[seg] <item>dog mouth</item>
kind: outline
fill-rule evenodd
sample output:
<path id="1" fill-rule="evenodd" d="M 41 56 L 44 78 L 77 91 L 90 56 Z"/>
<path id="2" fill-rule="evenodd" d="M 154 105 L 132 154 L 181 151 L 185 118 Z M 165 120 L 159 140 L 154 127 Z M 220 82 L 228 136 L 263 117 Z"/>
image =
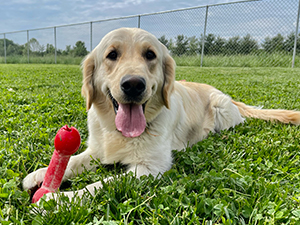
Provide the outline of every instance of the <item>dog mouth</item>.
<path id="1" fill-rule="evenodd" d="M 115 114 L 117 114 L 119 108 L 119 104 L 113 97 L 110 91 L 108 91 L 108 94 L 112 102 Z"/>
<path id="2" fill-rule="evenodd" d="M 110 91 L 109 90 L 108 94 L 112 102 L 115 114 L 117 115 L 119 107 L 119 103 L 117 102 L 115 98 L 113 98 L 113 97 Z M 143 113 L 145 113 L 145 108 L 148 101 L 147 101 L 143 104 L 142 105 Z M 131 104 L 135 104 L 133 103 L 128 103 Z"/>
<path id="3" fill-rule="evenodd" d="M 116 115 L 115 119 L 115 123 L 117 130 L 121 132 L 123 136 L 128 137 L 137 137 L 141 135 L 145 130 L 146 126 L 146 121 L 144 113 L 147 102 L 143 104 L 129 103 L 124 104 L 120 103 L 114 98 L 113 97 L 110 91 L 109 90 L 108 94 L 112 102 L 113 107 Z"/>

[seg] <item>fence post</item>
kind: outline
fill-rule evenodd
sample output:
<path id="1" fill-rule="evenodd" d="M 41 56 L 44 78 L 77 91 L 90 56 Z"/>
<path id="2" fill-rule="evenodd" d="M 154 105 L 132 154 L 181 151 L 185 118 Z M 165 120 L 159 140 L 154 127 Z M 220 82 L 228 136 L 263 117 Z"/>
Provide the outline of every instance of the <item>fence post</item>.
<path id="1" fill-rule="evenodd" d="M 295 38 L 294 43 L 293 57 L 292 62 L 292 68 L 294 68 L 295 62 L 296 53 L 297 47 L 298 33 L 299 23 L 300 7 L 300 0 L 299 0 L 298 7 L 297 19 L 296 24 Z"/>
<path id="2" fill-rule="evenodd" d="M 141 15 L 138 15 L 138 28 L 140 28 L 140 21 Z"/>
<path id="3" fill-rule="evenodd" d="M 92 50 L 92 22 L 90 22 L 90 53 Z"/>
<path id="4" fill-rule="evenodd" d="M 56 32 L 56 27 L 54 27 L 54 37 L 55 51 L 55 64 L 57 64 L 57 45 Z"/>
<path id="5" fill-rule="evenodd" d="M 6 36 L 4 32 L 4 53 L 5 65 L 7 63 L 6 58 Z"/>
<path id="6" fill-rule="evenodd" d="M 28 65 L 30 62 L 29 55 L 30 49 L 29 36 L 29 30 L 27 30 L 27 51 Z"/>
<path id="7" fill-rule="evenodd" d="M 202 68 L 203 64 L 204 48 L 206 33 L 207 24 L 208 10 L 208 6 L 206 6 L 205 22 L 204 26 L 204 30 L 202 43 L 201 56 L 201 65 L 200 65 Z"/>

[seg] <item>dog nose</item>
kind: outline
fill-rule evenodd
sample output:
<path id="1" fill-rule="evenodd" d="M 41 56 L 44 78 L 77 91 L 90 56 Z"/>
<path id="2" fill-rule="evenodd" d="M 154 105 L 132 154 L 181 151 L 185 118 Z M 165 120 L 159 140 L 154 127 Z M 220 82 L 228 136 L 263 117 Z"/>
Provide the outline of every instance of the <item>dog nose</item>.
<path id="1" fill-rule="evenodd" d="M 127 75 L 123 77 L 121 81 L 121 90 L 129 97 L 136 97 L 140 95 L 145 91 L 146 87 L 146 82 L 144 78 L 139 76 L 133 75 Z"/>

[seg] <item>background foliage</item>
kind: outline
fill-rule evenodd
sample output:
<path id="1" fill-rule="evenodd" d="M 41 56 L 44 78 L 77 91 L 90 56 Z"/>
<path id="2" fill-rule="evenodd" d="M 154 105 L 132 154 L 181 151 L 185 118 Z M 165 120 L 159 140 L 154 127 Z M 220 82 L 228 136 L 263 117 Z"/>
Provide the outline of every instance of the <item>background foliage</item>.
<path id="1" fill-rule="evenodd" d="M 271 53 L 278 52 L 288 54 L 293 53 L 295 34 L 294 32 L 286 36 L 279 34 L 273 37 L 266 37 L 262 43 L 260 43 L 248 34 L 244 37 L 236 36 L 227 39 L 210 33 L 205 38 L 205 42 L 204 55 L 245 55 L 253 53 Z M 174 56 L 191 55 L 197 55 L 201 54 L 203 36 L 199 37 L 194 36 L 190 37 L 183 35 L 178 35 L 173 39 L 167 39 L 165 35 L 162 35 L 159 39 L 170 51 Z M 52 44 L 40 45 L 37 39 L 33 38 L 29 40 L 29 47 L 30 55 L 35 56 L 39 56 L 54 55 L 55 49 Z M 77 41 L 75 46 L 67 45 L 65 50 L 58 49 L 57 54 L 60 55 L 85 56 L 88 52 L 83 41 Z M 20 55 L 27 56 L 28 44 L 20 45 L 13 42 L 12 40 L 6 39 L 6 47 L 7 55 Z M 0 39 L 0 56 L 4 57 L 4 39 Z M 300 35 L 299 35 L 297 47 L 297 53 L 300 53 Z"/>
<path id="2" fill-rule="evenodd" d="M 205 56 L 202 63 L 206 67 L 291 67 L 292 63 L 292 56 L 294 45 L 295 34 L 293 33 L 286 36 L 279 34 L 273 37 L 266 37 L 263 42 L 259 43 L 249 34 L 243 37 L 235 36 L 227 39 L 213 34 L 208 34 L 205 38 L 205 44 L 203 52 Z M 12 40 L 6 39 L 6 63 L 36 63 L 55 64 L 55 48 L 52 44 L 40 45 L 37 39 L 33 38 L 29 42 L 29 49 L 27 43 L 23 45 L 15 44 Z M 201 66 L 202 43 L 203 37 L 199 37 L 194 36 L 190 37 L 179 35 L 175 38 L 167 39 L 164 34 L 159 39 L 169 50 L 172 55 L 175 59 L 178 66 Z M 77 41 L 74 46 L 67 45 L 65 50 L 57 49 L 57 64 L 80 64 L 82 59 L 88 52 L 83 41 Z M 299 35 L 297 47 L 297 53 L 295 61 L 295 67 L 300 67 L 300 37 Z M 0 63 L 4 63 L 4 46 L 3 39 L 0 39 Z M 29 59 L 28 57 L 29 50 Z"/>
<path id="3" fill-rule="evenodd" d="M 13 40 L 5 39 L 6 49 L 6 54 L 12 56 L 27 56 L 28 51 L 31 56 L 43 56 L 52 55 L 52 57 L 55 53 L 55 47 L 51 44 L 47 44 L 46 46 L 42 45 L 40 45 L 37 39 L 33 38 L 29 40 L 29 48 L 27 42 L 23 45 L 17 44 L 12 41 Z M 65 56 L 67 55 L 76 57 L 80 57 L 85 56 L 88 52 L 83 41 L 76 41 L 75 46 L 71 47 L 71 45 L 67 45 L 65 50 L 58 49 L 56 54 Z M 0 39 L 0 56 L 4 57 L 4 39 Z"/>

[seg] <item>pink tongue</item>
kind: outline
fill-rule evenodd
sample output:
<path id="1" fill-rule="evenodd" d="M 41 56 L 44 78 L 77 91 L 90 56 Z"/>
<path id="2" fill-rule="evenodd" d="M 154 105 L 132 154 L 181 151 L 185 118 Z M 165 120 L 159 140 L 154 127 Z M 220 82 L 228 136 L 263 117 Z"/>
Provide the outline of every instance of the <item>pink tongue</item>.
<path id="1" fill-rule="evenodd" d="M 130 104 L 119 104 L 119 106 L 115 121 L 116 126 L 119 131 L 122 132 L 123 136 L 128 137 L 135 137 L 139 136 L 144 132 L 146 125 L 146 121 L 145 117 L 143 113 L 143 109 L 142 105 Z"/>

